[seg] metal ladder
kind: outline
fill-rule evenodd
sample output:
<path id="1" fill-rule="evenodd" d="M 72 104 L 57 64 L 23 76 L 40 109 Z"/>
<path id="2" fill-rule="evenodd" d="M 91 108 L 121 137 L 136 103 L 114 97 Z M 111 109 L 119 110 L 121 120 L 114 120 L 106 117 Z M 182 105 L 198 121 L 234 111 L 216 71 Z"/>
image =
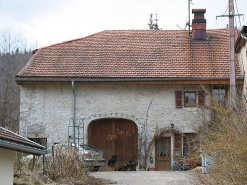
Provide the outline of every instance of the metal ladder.
<path id="1" fill-rule="evenodd" d="M 84 122 L 82 118 L 78 119 L 80 120 L 75 120 L 72 118 L 71 117 L 69 121 L 68 132 L 68 148 L 71 142 L 73 143 L 77 143 L 78 145 L 82 143 L 84 143 Z M 82 129 L 82 134 L 81 132 Z"/>

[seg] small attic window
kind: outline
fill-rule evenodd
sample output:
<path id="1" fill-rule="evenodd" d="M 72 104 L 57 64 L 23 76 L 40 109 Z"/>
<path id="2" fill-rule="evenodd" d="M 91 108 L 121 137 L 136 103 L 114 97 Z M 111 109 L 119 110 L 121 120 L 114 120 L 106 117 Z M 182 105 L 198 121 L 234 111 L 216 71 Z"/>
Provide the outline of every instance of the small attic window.
<path id="1" fill-rule="evenodd" d="M 123 46 L 122 44 L 122 48 L 125 48 L 124 44 Z"/>

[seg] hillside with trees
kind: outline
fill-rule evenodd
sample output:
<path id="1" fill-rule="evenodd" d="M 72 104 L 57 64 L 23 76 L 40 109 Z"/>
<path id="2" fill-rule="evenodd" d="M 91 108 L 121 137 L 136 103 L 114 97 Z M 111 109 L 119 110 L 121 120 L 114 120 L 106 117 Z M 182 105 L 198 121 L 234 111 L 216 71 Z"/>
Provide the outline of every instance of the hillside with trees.
<path id="1" fill-rule="evenodd" d="M 12 28 L 8 27 L 0 31 L 0 126 L 7 128 L 14 131 L 18 131 L 19 118 L 20 96 L 20 89 L 19 85 L 15 81 L 15 76 L 25 65 L 30 58 L 32 54 L 31 55 L 31 50 L 27 50 L 25 40 L 20 34 L 15 32 Z"/>

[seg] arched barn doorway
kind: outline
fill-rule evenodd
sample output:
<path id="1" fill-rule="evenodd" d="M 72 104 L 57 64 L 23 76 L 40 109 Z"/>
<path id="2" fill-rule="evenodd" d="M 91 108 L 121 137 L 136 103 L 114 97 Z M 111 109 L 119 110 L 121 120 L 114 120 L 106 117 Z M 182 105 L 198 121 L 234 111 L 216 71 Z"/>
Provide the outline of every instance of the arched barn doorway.
<path id="1" fill-rule="evenodd" d="M 103 119 L 95 120 L 91 122 L 88 130 L 88 144 L 89 144 L 104 151 L 106 160 L 107 161 L 113 156 L 111 155 L 117 155 L 117 160 L 114 168 L 119 168 L 117 167 L 124 166 L 130 160 L 137 162 L 138 156 L 138 130 L 136 125 L 133 121 L 125 119 L 119 119 Z M 107 166 L 107 162 L 106 163 L 104 170 L 111 170 Z"/>

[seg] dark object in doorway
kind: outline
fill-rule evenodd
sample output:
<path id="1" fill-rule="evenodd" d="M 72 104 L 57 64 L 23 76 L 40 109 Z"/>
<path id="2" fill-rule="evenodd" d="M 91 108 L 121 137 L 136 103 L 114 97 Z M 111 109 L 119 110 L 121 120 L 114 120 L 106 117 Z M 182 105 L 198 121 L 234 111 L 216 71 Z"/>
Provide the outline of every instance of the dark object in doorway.
<path id="1" fill-rule="evenodd" d="M 108 160 L 108 168 L 109 166 L 113 167 L 115 165 L 117 158 L 117 156 L 113 156 L 112 154 L 112 158 Z"/>
<path id="2" fill-rule="evenodd" d="M 130 162 L 125 164 L 127 165 L 118 168 L 117 171 L 136 171 L 136 169 L 137 163 L 131 160 L 128 161 Z"/>

